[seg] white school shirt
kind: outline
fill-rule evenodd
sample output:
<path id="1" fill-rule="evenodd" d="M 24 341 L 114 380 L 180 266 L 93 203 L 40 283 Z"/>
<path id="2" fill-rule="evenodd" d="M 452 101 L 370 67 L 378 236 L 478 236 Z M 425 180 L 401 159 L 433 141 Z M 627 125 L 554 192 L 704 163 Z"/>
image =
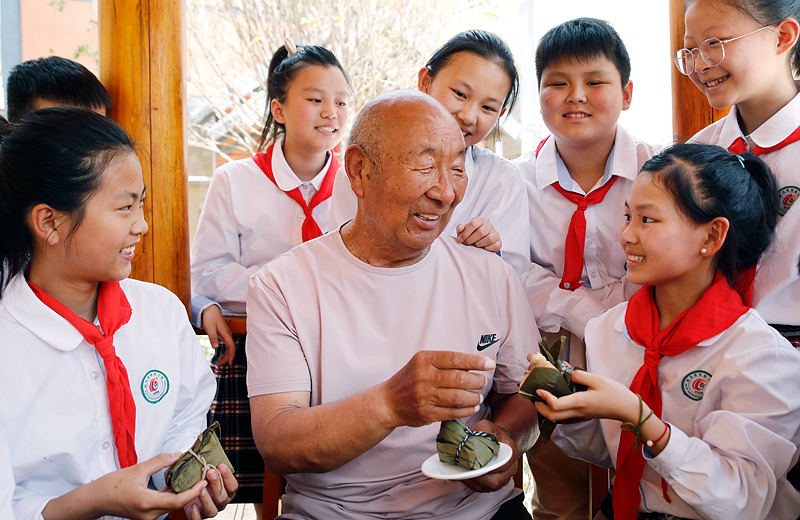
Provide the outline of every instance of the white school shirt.
<path id="1" fill-rule="evenodd" d="M 0 518 L 14 520 L 15 516 L 12 507 L 12 497 L 14 489 L 14 481 L 9 444 L 4 425 L 0 421 Z"/>
<path id="2" fill-rule="evenodd" d="M 641 511 L 656 511 L 686 518 L 795 520 L 800 512 L 800 495 L 786 479 L 786 474 L 798 460 L 800 430 L 800 354 L 752 308 L 725 331 L 678 355 L 662 357 L 658 369 L 658 384 L 662 398 L 662 419 L 671 425 L 671 434 L 666 448 L 655 458 L 645 450 L 645 466 L 640 488 L 642 495 Z M 586 332 L 588 370 L 615 380 L 629 387 L 644 358 L 645 349 L 631 341 L 624 324 L 626 302 L 589 322 Z M 603 419 L 558 427 L 553 439 L 567 454 L 607 466 L 616 462 L 620 431 L 620 421 Z M 670 504 L 662 498 L 661 477 L 669 484 Z"/>
<path id="3" fill-rule="evenodd" d="M 244 315 L 248 280 L 255 271 L 273 258 L 302 242 L 302 226 L 305 216 L 301 207 L 284 192 L 299 187 L 307 203 L 320 188 L 332 158 L 330 152 L 324 166 L 311 181 L 301 182 L 289 166 L 282 151 L 283 137 L 274 145 L 271 163 L 277 187 L 266 175 L 251 157 L 222 165 L 214 173 L 198 223 L 191 251 L 192 315 L 194 324 L 201 327 L 201 312 L 213 302 L 220 305 L 224 315 Z M 331 208 L 329 198 L 312 209 L 312 215 L 323 233 L 327 232 Z"/>
<path id="4" fill-rule="evenodd" d="M 528 267 L 528 238 L 529 232 L 527 218 L 528 206 L 523 180 L 516 168 L 511 162 L 482 147 L 472 146 L 466 149 L 465 171 L 469 180 L 464 197 L 454 210 L 450 220 L 443 233 L 454 237 L 458 237 L 457 226 L 467 223 L 479 215 L 491 223 L 500 236 L 502 242 L 501 255 L 514 269 L 520 278 L 524 277 Z M 355 216 L 357 208 L 357 199 L 351 188 L 346 172 L 341 170 L 334 183 L 332 198 L 330 224 L 332 229 L 340 226 Z"/>
<path id="5" fill-rule="evenodd" d="M 18 275 L 9 284 L 0 303 L 0 351 L 4 360 L 1 380 L 10 390 L 0 407 L 0 424 L 5 424 L 14 476 L 13 507 L 18 519 L 39 519 L 48 501 L 119 468 L 113 430 L 110 419 L 104 363 L 96 351 L 71 324 L 43 303 L 31 290 L 23 276 Z M 136 280 L 127 279 L 120 282 L 133 311 L 130 320 L 115 333 L 113 342 L 117 354 L 126 366 L 136 409 L 135 444 L 138 460 L 142 462 L 158 454 L 186 451 L 206 426 L 206 415 L 215 392 L 215 380 L 179 299 L 165 288 Z M 152 477 L 157 490 L 164 486 L 163 471 Z"/>
<path id="6" fill-rule="evenodd" d="M 248 296 L 247 377 L 249 396 L 289 392 L 310 392 L 310 406 L 332 403 L 390 378 L 420 350 L 448 350 L 485 355 L 496 360 L 496 370 L 483 372 L 488 381 L 480 391 L 485 397 L 491 389 L 504 394 L 515 393 L 527 366 L 526 355 L 534 349 L 539 337 L 519 282 L 511 267 L 489 251 L 459 244 L 444 234 L 434 241 L 425 257 L 411 266 L 385 269 L 368 265 L 349 253 L 338 230 L 287 252 L 259 270 L 251 280 Z M 325 473 L 286 474 L 287 488 L 281 502 L 288 518 L 335 518 L 339 519 L 390 518 L 482 519 L 491 517 L 500 505 L 517 494 L 511 482 L 494 493 L 477 493 L 456 482 L 429 479 L 420 472 L 422 462 L 435 453 L 439 422 L 422 427 L 399 427 L 372 448 L 343 466 Z M 487 402 L 467 423 L 472 424 L 487 416 Z"/>
<path id="7" fill-rule="evenodd" d="M 617 125 L 616 138 L 607 162 L 604 175 L 592 189 L 601 188 L 614 174 L 619 177 L 600 203 L 588 206 L 585 212 L 586 228 L 584 251 L 584 265 L 581 280 L 585 285 L 573 291 L 559 288 L 564 269 L 565 242 L 570 222 L 577 205 L 567 199 L 550 185 L 557 182 L 566 190 L 585 195 L 584 191 L 572 178 L 558 152 L 554 136 L 548 137 L 537 155 L 534 149 L 515 161 L 527 184 L 528 204 L 530 219 L 530 268 L 523 284 L 539 328 L 547 332 L 556 332 L 563 327 L 582 339 L 587 321 L 628 298 L 637 288 L 626 283 L 625 254 L 619 242 L 625 211 L 624 204 L 642 165 L 658 152 L 656 148 L 633 138 L 622 126 Z"/>
<path id="8" fill-rule="evenodd" d="M 757 268 L 753 299 L 754 306 L 769 324 L 800 325 L 800 274 L 798 264 L 800 260 L 800 208 L 790 208 L 789 205 L 800 193 L 800 142 L 795 142 L 775 151 L 759 156 L 768 165 L 777 178 L 781 200 L 781 210 L 786 214 L 779 218 L 772 245 L 762 257 Z M 743 137 L 750 151 L 756 145 L 765 149 L 780 143 L 800 126 L 800 93 L 785 106 L 748 136 L 743 136 L 738 123 L 736 106 L 732 107 L 728 115 L 705 128 L 692 137 L 690 142 L 713 144 L 727 148 L 739 137 Z"/>

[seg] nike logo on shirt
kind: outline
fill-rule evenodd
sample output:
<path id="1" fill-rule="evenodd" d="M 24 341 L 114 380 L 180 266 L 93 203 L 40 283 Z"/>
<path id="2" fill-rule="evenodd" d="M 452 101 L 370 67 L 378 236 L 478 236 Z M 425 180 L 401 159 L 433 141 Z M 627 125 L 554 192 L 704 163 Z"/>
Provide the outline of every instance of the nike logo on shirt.
<path id="1" fill-rule="evenodd" d="M 485 334 L 481 336 L 480 340 L 477 345 L 477 350 L 482 351 L 486 349 L 494 344 L 498 341 L 496 334 Z"/>

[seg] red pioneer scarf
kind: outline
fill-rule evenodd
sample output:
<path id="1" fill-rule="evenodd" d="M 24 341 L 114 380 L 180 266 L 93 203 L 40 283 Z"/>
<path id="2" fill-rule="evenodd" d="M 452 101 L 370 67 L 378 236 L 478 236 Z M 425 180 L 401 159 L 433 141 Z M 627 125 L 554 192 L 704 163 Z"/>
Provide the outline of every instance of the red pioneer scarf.
<path id="1" fill-rule="evenodd" d="M 556 182 L 550 185 L 568 200 L 578 206 L 571 218 L 565 242 L 564 270 L 559 287 L 563 289 L 574 290 L 583 285 L 580 281 L 584 265 L 583 259 L 585 242 L 586 228 L 585 211 L 589 205 L 601 203 L 612 186 L 619 177 L 613 175 L 603 186 L 584 196 L 577 193 L 567 191 Z"/>
<path id="2" fill-rule="evenodd" d="M 28 283 L 35 295 L 46 305 L 66 320 L 78 330 L 87 342 L 93 345 L 103 360 L 106 371 L 106 383 L 111 419 L 120 466 L 124 468 L 138 463 L 135 448 L 135 432 L 136 410 L 125 365 L 117 355 L 113 343 L 114 335 L 118 329 L 129 321 L 132 314 L 131 307 L 118 281 L 101 282 L 97 302 L 97 316 L 102 332 L 92 323 L 78 316 L 57 300 L 47 294 L 30 281 Z"/>
<path id="3" fill-rule="evenodd" d="M 626 328 L 633 341 L 645 348 L 644 362 L 637 372 L 630 386 L 632 392 L 641 395 L 643 400 L 660 419 L 662 412 L 662 400 L 658 385 L 658 368 L 661 357 L 677 355 L 695 346 L 702 341 L 717 335 L 729 328 L 748 308 L 743 302 L 740 293 L 730 287 L 727 280 L 721 273 L 717 272 L 711 285 L 693 306 L 683 312 L 665 329 L 660 330 L 659 313 L 654 300 L 654 287 L 645 285 L 633 295 L 628 303 L 625 318 Z M 641 450 L 634 451 L 635 437 L 631 431 L 621 431 L 617 459 L 616 479 L 613 488 L 613 506 L 615 518 L 623 520 L 636 518 L 640 500 L 639 485 L 645 464 Z M 662 480 L 662 489 L 666 498 L 666 482 Z"/>
<path id="4" fill-rule="evenodd" d="M 565 242 L 565 253 L 563 273 L 559 288 L 573 291 L 584 284 L 580 281 L 584 265 L 584 252 L 586 229 L 585 211 L 589 205 L 601 203 L 612 186 L 619 177 L 613 175 L 603 186 L 584 196 L 577 193 L 570 192 L 561 187 L 557 181 L 550 185 L 569 201 L 578 206 L 571 218 Z M 540 151 L 549 137 L 549 135 L 538 144 L 535 154 L 537 158 Z"/>
<path id="5" fill-rule="evenodd" d="M 743 295 L 744 302 L 748 305 L 752 305 L 756 269 L 756 265 L 739 273 L 734 281 L 736 287 Z M 765 148 L 755 145 L 751 152 L 759 156 L 773 152 L 800 140 L 800 127 L 798 127 L 792 133 L 779 143 L 773 146 Z M 728 151 L 738 155 L 748 150 L 745 140 L 741 137 L 737 137 L 737 139 L 728 147 Z"/>
<path id="6" fill-rule="evenodd" d="M 303 242 L 313 239 L 322 235 L 322 232 L 312 215 L 313 209 L 331 196 L 334 181 L 336 173 L 339 168 L 339 163 L 331 150 L 331 158 L 330 165 L 325 175 L 320 188 L 307 205 L 298 186 L 297 187 L 285 193 L 297 203 L 303 211 L 305 219 L 302 225 L 302 238 Z M 275 142 L 267 148 L 266 152 L 256 154 L 253 158 L 254 161 L 270 180 L 277 186 L 271 166 L 273 150 Z"/>

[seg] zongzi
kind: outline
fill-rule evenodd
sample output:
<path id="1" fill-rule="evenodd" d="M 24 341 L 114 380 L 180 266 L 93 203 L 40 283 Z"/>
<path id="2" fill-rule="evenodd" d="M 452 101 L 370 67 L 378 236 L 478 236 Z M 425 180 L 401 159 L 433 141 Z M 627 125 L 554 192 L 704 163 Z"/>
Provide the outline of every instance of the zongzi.
<path id="1" fill-rule="evenodd" d="M 470 429 L 459 419 L 442 421 L 436 440 L 439 459 L 442 462 L 459 466 L 469 470 L 478 469 L 488 464 L 498 453 L 500 445 L 495 435 L 486 432 L 474 431 Z"/>
<path id="2" fill-rule="evenodd" d="M 566 338 L 562 335 L 559 340 L 552 345 L 548 345 L 545 339 L 541 339 L 539 343 L 540 352 L 532 355 L 530 365 L 523 378 L 519 391 L 519 395 L 528 399 L 540 402 L 544 401 L 535 392 L 540 389 L 546 390 L 557 397 L 568 395 L 576 391 L 586 390 L 586 386 L 572 383 L 572 373 L 574 369 L 567 363 L 558 359 L 558 356 Z"/>
<path id="3" fill-rule="evenodd" d="M 216 421 L 202 432 L 189 450 L 181 455 L 178 460 L 169 467 L 165 475 L 166 484 L 177 493 L 190 489 L 194 484 L 206 478 L 207 471 L 223 463 L 233 472 L 234 468 L 223 450 L 217 434 L 220 430 L 220 425 Z"/>

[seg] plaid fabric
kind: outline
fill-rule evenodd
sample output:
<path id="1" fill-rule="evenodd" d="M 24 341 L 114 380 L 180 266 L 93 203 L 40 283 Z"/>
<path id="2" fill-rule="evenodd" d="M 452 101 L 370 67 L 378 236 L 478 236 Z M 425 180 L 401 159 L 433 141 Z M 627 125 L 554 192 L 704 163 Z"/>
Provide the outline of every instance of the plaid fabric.
<path id="1" fill-rule="evenodd" d="M 774 324 L 770 324 L 774 328 L 796 348 L 800 348 L 800 326 L 786 325 Z"/>
<path id="2" fill-rule="evenodd" d="M 235 475 L 238 481 L 239 487 L 232 503 L 262 503 L 263 491 L 264 462 L 255 446 L 252 432 L 249 402 L 247 395 L 246 378 L 247 361 L 245 351 L 245 335 L 235 335 L 236 351 L 234 364 L 221 367 L 216 367 L 216 362 L 223 350 L 217 350 L 212 360 L 211 364 L 217 380 L 217 391 L 208 414 L 209 423 L 219 421 L 221 428 L 221 443 L 228 457 L 236 470 Z"/>

